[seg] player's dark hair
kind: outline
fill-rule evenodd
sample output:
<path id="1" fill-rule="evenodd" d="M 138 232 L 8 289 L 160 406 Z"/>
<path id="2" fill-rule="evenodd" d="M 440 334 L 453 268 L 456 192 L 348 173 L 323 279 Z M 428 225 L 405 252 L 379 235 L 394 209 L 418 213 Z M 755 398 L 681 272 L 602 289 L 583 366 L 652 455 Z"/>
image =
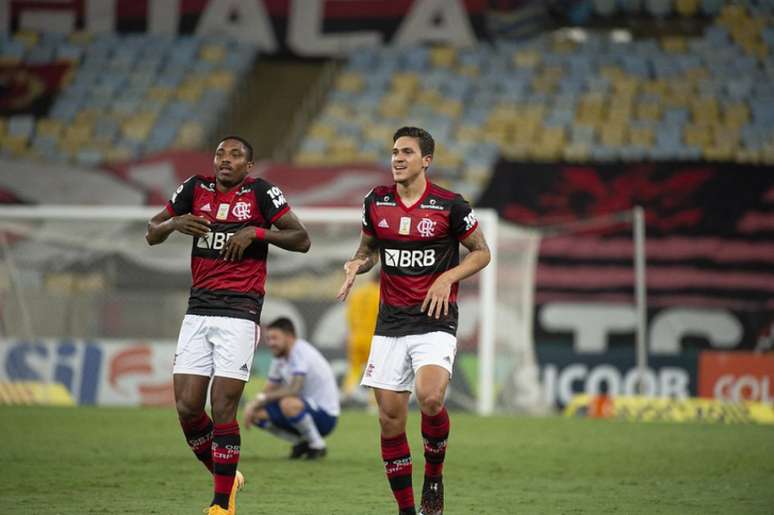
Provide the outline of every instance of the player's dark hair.
<path id="1" fill-rule="evenodd" d="M 398 138 L 406 136 L 414 138 L 418 140 L 419 147 L 423 157 L 428 155 L 433 156 L 435 144 L 433 137 L 425 130 L 421 128 L 407 126 L 401 128 L 396 131 L 393 137 L 393 144 Z"/>
<path id="2" fill-rule="evenodd" d="M 243 138 L 238 136 L 230 135 L 223 138 L 218 142 L 218 147 L 222 143 L 227 140 L 235 140 L 240 142 L 245 148 L 246 153 L 246 157 L 248 161 L 253 161 L 253 148 L 251 144 Z"/>
<path id="3" fill-rule="evenodd" d="M 269 329 L 277 329 L 282 331 L 293 336 L 296 336 L 295 328 L 293 322 L 289 318 L 285 317 L 279 317 L 270 323 L 267 327 Z"/>

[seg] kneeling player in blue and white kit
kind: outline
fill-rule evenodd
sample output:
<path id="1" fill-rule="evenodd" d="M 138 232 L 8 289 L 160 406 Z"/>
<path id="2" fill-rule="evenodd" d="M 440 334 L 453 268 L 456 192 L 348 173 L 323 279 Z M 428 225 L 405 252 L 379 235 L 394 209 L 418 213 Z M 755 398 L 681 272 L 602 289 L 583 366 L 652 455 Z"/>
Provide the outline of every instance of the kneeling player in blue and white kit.
<path id="1" fill-rule="evenodd" d="M 450 424 L 444 403 L 456 353 L 457 301 L 458 282 L 484 268 L 490 260 L 490 252 L 472 210 L 462 196 L 431 183 L 425 176 L 433 158 L 434 140 L 427 131 L 414 127 L 403 127 L 394 134 L 391 160 L 393 184 L 374 188 L 364 199 L 361 243 L 353 258 L 345 264 L 346 279 L 337 296 L 341 301 L 346 298 L 357 274 L 365 273 L 381 260 L 379 315 L 362 384 L 374 389 L 379 410 L 382 456 L 390 485 L 401 515 L 415 515 L 411 455 L 405 432 L 410 392 L 416 387 L 416 396 L 421 412 L 421 430 L 424 442 L 425 472 L 420 511 L 424 515 L 443 514 L 444 496 L 442 475 Z M 467 248 L 469 253 L 460 261 L 459 246 Z"/>
<path id="2" fill-rule="evenodd" d="M 245 427 L 256 426 L 292 443 L 291 460 L 300 458 L 315 459 L 324 457 L 327 453 L 324 437 L 330 434 L 335 427 L 340 410 L 338 389 L 332 368 L 320 352 L 307 341 L 297 338 L 294 326 L 290 320 L 282 317 L 268 325 L 266 335 L 268 345 L 274 357 L 270 365 L 267 384 L 264 389 L 245 409 Z"/>

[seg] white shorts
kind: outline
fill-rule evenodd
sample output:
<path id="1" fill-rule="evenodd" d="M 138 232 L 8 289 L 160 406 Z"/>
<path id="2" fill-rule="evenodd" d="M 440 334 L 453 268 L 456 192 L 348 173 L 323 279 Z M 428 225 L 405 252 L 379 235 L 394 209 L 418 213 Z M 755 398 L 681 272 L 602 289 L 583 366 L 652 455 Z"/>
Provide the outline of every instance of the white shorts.
<path id="1" fill-rule="evenodd" d="M 369 357 L 361 383 L 364 386 L 396 391 L 413 391 L 416 370 L 426 365 L 435 365 L 440 366 L 447 370 L 451 377 L 456 351 L 457 340 L 455 336 L 441 331 L 423 334 L 398 337 L 390 337 L 373 335 Z"/>
<path id="2" fill-rule="evenodd" d="M 173 374 L 189 374 L 207 376 L 219 376 L 248 381 L 250 376 L 254 353 L 260 336 L 260 327 L 251 320 L 228 317 L 194 315 L 186 314 L 183 320 L 175 353 Z"/>

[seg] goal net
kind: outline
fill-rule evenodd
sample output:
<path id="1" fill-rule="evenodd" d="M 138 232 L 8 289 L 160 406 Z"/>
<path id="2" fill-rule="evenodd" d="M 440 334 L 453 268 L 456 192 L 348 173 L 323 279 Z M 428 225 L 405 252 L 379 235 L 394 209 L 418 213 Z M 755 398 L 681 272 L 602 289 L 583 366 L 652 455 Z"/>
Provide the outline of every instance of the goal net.
<path id="1" fill-rule="evenodd" d="M 122 208 L 47 206 L 43 207 L 0 207 L 0 383 L 28 382 L 45 385 L 62 384 L 77 404 L 166 404 L 171 402 L 170 371 L 178 329 L 186 308 L 190 278 L 190 237 L 175 233 L 162 245 L 150 247 L 144 242 L 145 224 L 158 208 L 132 207 Z M 534 275 L 539 234 L 499 221 L 494 211 L 476 210 L 493 255 L 491 266 L 461 284 L 458 350 L 448 404 L 486 414 L 496 411 L 539 412 L 543 410 L 532 338 Z M 295 211 L 311 233 L 312 249 L 305 255 L 270 247 L 267 290 L 262 320 L 267 322 L 280 315 L 293 319 L 300 336 L 309 340 L 327 356 L 340 380 L 347 372 L 346 345 L 348 334 L 344 305 L 334 299 L 343 278 L 343 264 L 353 253 L 360 239 L 360 211 L 355 209 L 299 209 Z M 254 368 L 255 375 L 265 374 L 270 356 L 264 346 L 259 346 Z"/>

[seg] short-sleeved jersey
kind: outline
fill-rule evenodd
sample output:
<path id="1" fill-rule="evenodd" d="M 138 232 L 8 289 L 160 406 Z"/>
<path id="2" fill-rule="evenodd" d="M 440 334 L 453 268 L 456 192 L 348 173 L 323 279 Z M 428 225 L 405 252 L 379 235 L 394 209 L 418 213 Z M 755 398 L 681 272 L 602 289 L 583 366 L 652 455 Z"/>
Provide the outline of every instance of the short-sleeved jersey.
<path id="1" fill-rule="evenodd" d="M 405 206 L 399 197 L 395 185 L 375 187 L 364 199 L 363 214 L 363 232 L 376 238 L 379 246 L 381 265 L 380 309 L 375 334 L 385 336 L 402 336 L 440 331 L 456 334 L 458 317 L 457 299 L 458 283 L 452 286 L 449 301 L 449 314 L 436 320 L 421 312 L 421 305 L 433 281 L 441 274 L 459 264 L 459 242 L 476 230 L 478 223 L 470 206 L 461 195 L 444 189 L 429 182 L 421 198 L 412 206 Z"/>
<path id="2" fill-rule="evenodd" d="M 248 178 L 239 186 L 226 193 L 221 193 L 216 189 L 215 178 L 196 175 L 190 178 L 180 185 L 165 207 L 172 217 L 188 213 L 207 218 L 211 223 L 211 231 L 205 237 L 193 237 L 191 256 L 192 285 L 189 299 L 188 314 L 245 318 L 259 323 L 265 290 L 266 268 L 268 245 L 265 241 L 256 241 L 246 249 L 242 259 L 237 261 L 225 261 L 220 254 L 229 238 L 243 227 L 250 226 L 268 228 L 290 209 L 281 190 L 263 179 Z"/>
<path id="3" fill-rule="evenodd" d="M 337 417 L 340 413 L 339 394 L 334 373 L 329 363 L 319 351 L 308 342 L 302 339 L 296 339 L 288 355 L 284 357 L 272 359 L 267 377 L 269 381 L 276 384 L 289 385 L 295 375 L 304 375 L 304 382 L 301 390 L 300 396 L 314 407 L 320 408 L 330 415 Z"/>

